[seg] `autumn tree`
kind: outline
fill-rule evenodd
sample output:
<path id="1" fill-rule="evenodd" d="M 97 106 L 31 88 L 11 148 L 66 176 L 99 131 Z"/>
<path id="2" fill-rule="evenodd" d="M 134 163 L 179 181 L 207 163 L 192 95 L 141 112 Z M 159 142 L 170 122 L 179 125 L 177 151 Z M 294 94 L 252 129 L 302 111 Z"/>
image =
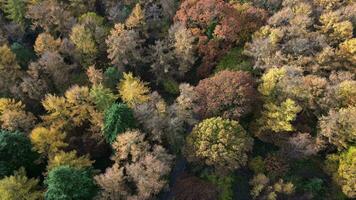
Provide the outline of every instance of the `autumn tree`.
<path id="1" fill-rule="evenodd" d="M 35 150 L 39 153 L 50 157 L 54 156 L 58 152 L 65 147 L 69 146 L 67 145 L 69 144 L 65 143 L 65 139 L 66 135 L 58 130 L 54 128 L 50 128 L 48 129 L 44 127 L 35 127 L 37 128 L 33 129 L 30 135 L 30 138 Z"/>
<path id="2" fill-rule="evenodd" d="M 35 116 L 31 113 L 25 111 L 25 106 L 21 101 L 17 101 L 13 99 L 4 98 L 0 98 L 0 124 L 2 128 L 11 131 L 17 131 L 15 130 L 23 131 L 27 133 L 31 130 L 34 125 L 36 120 Z"/>
<path id="3" fill-rule="evenodd" d="M 252 33 L 262 25 L 266 19 L 266 13 L 261 9 L 257 9 L 253 7 L 239 4 L 233 5 L 220 0 L 201 0 L 197 1 L 183 1 L 175 16 L 175 22 L 183 23 L 198 39 L 198 53 L 202 58 L 202 62 L 198 69 L 199 76 L 207 77 L 216 64 L 218 60 L 236 44 L 244 40 L 249 33 Z"/>
<path id="4" fill-rule="evenodd" d="M 45 199 L 51 200 L 58 199 L 69 199 L 88 200 L 93 199 L 97 192 L 97 187 L 94 182 L 93 178 L 90 171 L 81 169 L 77 169 L 67 166 L 60 166 L 50 171 L 48 175 L 45 180 L 45 184 L 47 185 L 47 190 L 45 194 Z"/>
<path id="5" fill-rule="evenodd" d="M 33 27 L 38 27 L 43 28 L 47 32 L 51 33 L 55 35 L 61 33 L 68 35 L 72 27 L 75 23 L 75 19 L 71 12 L 66 9 L 65 8 L 64 2 L 59 1 L 55 0 L 51 0 L 49 1 L 34 1 L 28 5 L 28 9 L 26 17 L 32 20 Z"/>
<path id="6" fill-rule="evenodd" d="M 355 169 L 356 161 L 355 162 L 356 154 L 356 148 L 352 145 L 347 151 L 343 152 L 340 156 L 338 170 L 338 175 L 340 178 L 340 182 L 342 187 L 342 191 L 349 197 L 351 198 L 355 198 L 356 194 L 355 185 L 354 183 L 356 179 L 355 173 Z"/>
<path id="7" fill-rule="evenodd" d="M 13 171 L 19 169 L 22 165 L 27 170 L 33 170 L 34 162 L 38 157 L 37 153 L 32 150 L 32 145 L 30 141 L 24 134 L 17 132 L 12 132 L 1 130 L 0 135 L 0 176 L 1 178 L 5 176 L 12 175 Z"/>
<path id="8" fill-rule="evenodd" d="M 112 64 L 118 67 L 123 71 L 127 65 L 134 67 L 140 62 L 142 50 L 142 41 L 139 34 L 136 30 L 129 30 L 125 28 L 125 25 L 121 24 L 115 24 L 115 27 L 111 30 L 109 35 L 106 40 L 108 57 L 111 61 Z"/>
<path id="9" fill-rule="evenodd" d="M 94 162 L 90 160 L 88 155 L 82 156 L 78 156 L 76 151 L 74 149 L 73 151 L 67 152 L 61 151 L 56 153 L 56 154 L 49 158 L 48 164 L 47 167 L 47 171 L 50 171 L 55 168 L 61 166 L 68 166 L 77 169 L 87 169 L 91 167 L 93 163 Z"/>
<path id="10" fill-rule="evenodd" d="M 253 103 L 256 99 L 256 91 L 254 88 L 255 83 L 252 77 L 249 73 L 245 72 L 240 72 L 222 71 L 214 76 L 200 81 L 195 90 L 198 96 L 197 103 L 195 107 L 196 112 L 202 119 L 206 118 L 220 116 L 230 119 L 238 119 L 241 117 L 245 116 L 251 112 L 253 107 Z"/>
<path id="11" fill-rule="evenodd" d="M 71 41 L 75 44 L 76 48 L 81 56 L 83 64 L 87 65 L 91 64 L 95 59 L 104 53 L 106 48 L 105 44 L 105 40 L 107 33 L 107 29 L 104 25 L 104 18 L 100 16 L 93 12 L 89 12 L 79 17 L 79 22 L 73 26 L 70 36 Z"/>
<path id="12" fill-rule="evenodd" d="M 340 150 L 345 149 L 353 145 L 356 140 L 356 120 L 355 116 L 356 111 L 356 107 L 350 107 L 346 108 L 342 108 L 339 110 L 331 110 L 327 116 L 323 116 L 319 121 L 319 125 L 320 129 L 319 133 L 321 138 L 334 145 Z"/>
<path id="13" fill-rule="evenodd" d="M 55 39 L 50 33 L 48 33 L 45 32 L 38 35 L 35 41 L 34 48 L 37 54 L 42 54 L 46 51 L 50 51 L 53 52 L 58 51 L 61 45 L 61 39 L 59 38 Z"/>
<path id="14" fill-rule="evenodd" d="M 151 71 L 155 74 L 158 81 L 163 81 L 170 78 L 181 79 L 193 66 L 196 60 L 196 47 L 194 44 L 195 38 L 192 34 L 184 25 L 180 23 L 176 23 L 170 27 L 168 37 L 163 40 L 156 41 L 155 45 L 151 47 L 152 51 L 152 58 Z"/>
<path id="15" fill-rule="evenodd" d="M 115 153 L 112 159 L 116 162 L 112 167 L 106 170 L 105 174 L 100 175 L 95 178 L 97 182 L 103 189 L 100 195 L 102 197 L 106 197 L 110 199 L 150 199 L 155 195 L 159 193 L 167 183 L 165 177 L 170 171 L 173 157 L 167 153 L 163 147 L 158 145 L 152 145 L 145 139 L 145 135 L 139 131 L 133 130 L 118 135 L 113 145 Z M 137 189 L 132 190 L 130 189 L 132 185 Z"/>
<path id="16" fill-rule="evenodd" d="M 4 46 L 0 46 L 0 56 L 1 54 L 0 63 L 0 93 L 3 95 L 9 95 L 11 91 L 11 88 L 14 87 L 19 80 L 22 73 L 20 70 L 20 66 L 18 65 L 16 60 L 16 56 L 7 45 L 2 45 Z"/>
<path id="17" fill-rule="evenodd" d="M 6 177 L 0 180 L 0 194 L 2 199 L 5 200 L 15 200 L 19 199 L 28 200 L 39 200 L 43 199 L 43 193 L 40 189 L 39 184 L 38 186 L 39 181 L 38 179 L 28 178 L 26 175 L 25 169 L 24 168 L 20 168 L 19 170 L 14 172 L 14 174 L 10 176 L 6 176 Z"/>
<path id="18" fill-rule="evenodd" d="M 149 99 L 148 94 L 150 90 L 147 86 L 147 84 L 136 77 L 134 77 L 132 73 L 124 73 L 123 76 L 118 85 L 118 88 L 119 94 L 121 98 L 128 106 L 132 107 L 138 104 L 143 103 Z"/>
<path id="19" fill-rule="evenodd" d="M 288 195 L 289 195 L 293 194 L 295 190 L 295 186 L 290 182 L 285 182 L 284 180 L 280 179 L 277 181 L 273 183 L 268 177 L 263 174 L 258 174 L 250 181 L 250 185 L 254 188 L 252 188 L 251 193 L 253 199 L 268 199 L 273 200 L 278 199 L 279 196 Z"/>
<path id="20" fill-rule="evenodd" d="M 214 167 L 218 170 L 234 170 L 246 165 L 248 157 L 247 153 L 252 150 L 253 140 L 246 132 L 237 121 L 231 120 L 226 120 L 219 117 L 214 118 L 210 118 L 203 121 L 195 126 L 191 134 L 187 136 L 187 143 L 186 154 L 190 161 L 201 161 L 203 164 Z"/>

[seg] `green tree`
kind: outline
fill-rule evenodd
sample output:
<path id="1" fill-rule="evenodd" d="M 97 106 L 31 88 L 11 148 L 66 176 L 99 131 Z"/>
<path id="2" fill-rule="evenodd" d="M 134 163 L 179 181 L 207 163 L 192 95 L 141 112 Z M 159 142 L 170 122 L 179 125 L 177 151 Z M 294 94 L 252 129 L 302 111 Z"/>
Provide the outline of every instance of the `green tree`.
<path id="1" fill-rule="evenodd" d="M 39 180 L 35 179 L 30 179 L 26 177 L 26 173 L 24 169 L 25 168 L 21 168 L 17 171 L 15 171 L 14 175 L 10 176 L 8 176 L 0 180 L 0 195 L 2 200 L 40 200 L 44 199 L 43 196 L 43 192 L 39 190 L 39 188 L 38 184 Z"/>
<path id="2" fill-rule="evenodd" d="M 24 134 L 17 132 L 11 132 L 3 130 L 0 130 L 0 178 L 9 175 L 13 173 L 13 171 L 19 169 L 22 165 L 27 170 L 33 169 L 35 160 L 38 156 L 36 152 L 32 151 L 32 145 L 30 141 Z"/>
<path id="3" fill-rule="evenodd" d="M 111 143 L 115 141 L 117 135 L 124 132 L 129 129 L 134 128 L 135 128 L 135 121 L 134 117 L 133 112 L 126 104 L 116 104 L 116 103 L 106 110 L 104 117 L 104 130 L 103 130 L 106 140 Z"/>
<path id="4" fill-rule="evenodd" d="M 45 180 L 45 184 L 47 185 L 47 190 L 45 194 L 45 199 L 48 200 L 89 200 L 93 199 L 97 192 L 97 187 L 94 182 L 91 172 L 88 170 L 83 170 L 77 169 L 67 166 L 60 166 L 50 171 L 48 175 Z"/>
<path id="5" fill-rule="evenodd" d="M 188 160 L 193 161 L 201 161 L 205 164 L 214 167 L 219 170 L 232 170 L 240 168 L 242 166 L 246 165 L 248 158 L 247 153 L 252 150 L 253 140 L 246 132 L 237 121 L 231 120 L 225 120 L 219 117 L 215 118 L 210 118 L 203 121 L 194 127 L 193 131 L 187 138 L 187 144 L 186 155 L 188 156 Z"/>
<path id="6" fill-rule="evenodd" d="M 21 25 L 24 25 L 25 21 L 26 7 L 26 0 L 1 0 L 0 3 L 1 8 L 5 13 L 7 18 Z"/>

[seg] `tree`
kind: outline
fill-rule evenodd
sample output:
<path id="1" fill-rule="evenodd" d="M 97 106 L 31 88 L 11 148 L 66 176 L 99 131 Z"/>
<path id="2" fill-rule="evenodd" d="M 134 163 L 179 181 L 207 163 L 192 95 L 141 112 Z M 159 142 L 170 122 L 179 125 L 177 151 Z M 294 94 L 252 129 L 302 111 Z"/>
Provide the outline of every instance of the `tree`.
<path id="1" fill-rule="evenodd" d="M 55 39 L 50 33 L 48 33 L 44 32 L 44 33 L 39 34 L 36 39 L 34 46 L 34 50 L 35 50 L 37 54 L 41 54 L 45 52 L 45 51 L 49 51 L 53 52 L 58 51 L 60 47 L 62 42 L 60 38 Z"/>
<path id="2" fill-rule="evenodd" d="M 33 27 L 39 27 L 45 30 L 45 31 L 54 35 L 61 33 L 68 35 L 72 27 L 75 23 L 75 19 L 73 15 L 66 9 L 64 3 L 54 0 L 47 1 L 35 1 L 28 5 L 28 9 L 26 17 L 32 20 Z"/>
<path id="3" fill-rule="evenodd" d="M 124 173 L 124 169 L 120 167 L 116 162 L 111 168 L 107 168 L 105 172 L 105 173 L 95 176 L 94 178 L 96 182 L 102 189 L 99 195 L 99 199 L 112 200 L 123 200 L 127 198 L 129 194 L 129 189 L 125 182 L 126 178 Z"/>
<path id="4" fill-rule="evenodd" d="M 110 89 L 106 88 L 101 84 L 97 85 L 94 85 L 90 90 L 90 96 L 93 100 L 94 104 L 96 105 L 97 109 L 103 112 L 111 106 L 116 101 L 117 97 L 116 95 L 112 93 Z"/>
<path id="5" fill-rule="evenodd" d="M 347 151 L 343 152 L 340 156 L 338 170 L 338 175 L 340 178 L 340 182 L 342 187 L 342 191 L 350 198 L 355 198 L 356 196 L 356 190 L 355 185 L 356 175 L 355 169 L 356 171 L 356 148 L 355 146 L 351 146 Z"/>
<path id="6" fill-rule="evenodd" d="M 50 171 L 48 175 L 45 180 L 45 184 L 47 185 L 47 190 L 45 194 L 45 199 L 52 200 L 59 200 L 57 199 L 68 200 L 74 199 L 83 200 L 88 200 L 93 199 L 97 192 L 97 187 L 94 182 L 93 178 L 90 171 L 81 169 L 77 169 L 67 166 L 60 166 Z"/>
<path id="7" fill-rule="evenodd" d="M 252 77 L 249 73 L 245 72 L 240 72 L 222 71 L 212 77 L 200 81 L 195 90 L 198 96 L 197 103 L 195 107 L 195 110 L 202 119 L 206 118 L 220 116 L 230 119 L 238 119 L 247 115 L 252 111 L 254 101 L 256 101 L 256 91 L 254 88 L 255 83 Z"/>
<path id="8" fill-rule="evenodd" d="M 32 170 L 34 166 L 34 161 L 38 158 L 38 154 L 32 150 L 32 146 L 30 141 L 24 134 L 17 132 L 11 132 L 3 130 L 0 130 L 0 178 L 4 178 L 2 177 L 10 175 L 14 172 L 12 171 L 19 169 L 22 165 L 27 170 Z"/>
<path id="9" fill-rule="evenodd" d="M 38 127 L 34 129 L 33 129 L 30 135 L 30 138 L 35 150 L 39 153 L 49 157 L 51 157 L 58 153 L 60 150 L 68 146 L 68 144 L 64 141 L 66 136 L 67 135 L 54 128 L 50 128 L 48 129 L 44 127 Z"/>
<path id="10" fill-rule="evenodd" d="M 21 75 L 20 67 L 17 63 L 16 58 L 16 56 L 7 45 L 2 45 L 4 46 L 0 46 L 0 56 L 1 54 L 0 63 L 0 94 L 5 95 L 9 95 L 10 93 L 10 89 L 18 82 Z"/>
<path id="11" fill-rule="evenodd" d="M 72 31 L 70 35 L 70 39 L 75 45 L 77 49 L 82 57 L 82 62 L 87 65 L 91 64 L 98 56 L 104 52 L 106 47 L 105 44 L 105 39 L 107 34 L 107 30 L 104 24 L 104 18 L 100 16 L 93 12 L 89 12 L 79 17 L 79 23 L 72 27 Z"/>
<path id="12" fill-rule="evenodd" d="M 214 200 L 218 199 L 218 191 L 215 185 L 199 178 L 191 175 L 185 174 L 179 176 L 176 183 L 172 189 L 173 192 L 176 199 L 185 200 L 193 199 L 208 200 Z"/>
<path id="13" fill-rule="evenodd" d="M 0 195 L 3 200 L 39 200 L 43 199 L 43 192 L 39 190 L 39 185 L 38 187 L 39 180 L 35 179 L 29 179 L 26 175 L 24 168 L 20 168 L 19 170 L 14 172 L 14 175 L 8 176 L 0 180 Z"/>
<path id="14" fill-rule="evenodd" d="M 355 143 L 356 139 L 356 107 L 348 107 L 346 108 L 342 108 L 339 110 L 331 110 L 327 116 L 323 116 L 319 121 L 319 129 L 320 127 L 319 136 L 320 138 L 336 146 L 340 150 L 346 149 Z"/>
<path id="15" fill-rule="evenodd" d="M 26 5 L 26 1 L 22 0 L 1 0 L 0 3 L 0 7 L 5 13 L 7 18 L 23 26 L 24 26 L 25 21 Z"/>
<path id="16" fill-rule="evenodd" d="M 74 150 L 69 152 L 60 151 L 49 158 L 48 164 L 47 167 L 47 171 L 50 171 L 55 168 L 61 166 L 68 166 L 77 169 L 87 169 L 91 167 L 94 162 L 90 160 L 88 155 L 84 156 L 77 156 L 77 152 Z"/>
<path id="17" fill-rule="evenodd" d="M 296 104 L 296 102 L 290 99 L 287 99 L 287 100 L 283 102 L 279 105 L 275 105 L 274 103 L 266 103 L 264 106 L 264 110 L 261 117 L 258 121 L 257 123 L 261 126 L 261 130 L 271 130 L 277 133 L 280 132 L 290 132 L 294 130 L 294 126 L 290 123 L 293 122 L 296 118 L 297 114 L 301 111 L 301 107 L 300 106 Z"/>
<path id="18" fill-rule="evenodd" d="M 115 24 L 115 28 L 111 30 L 106 42 L 108 49 L 107 48 L 108 57 L 111 61 L 112 64 L 118 67 L 123 71 L 126 65 L 131 65 L 129 66 L 135 67 L 141 58 L 142 46 L 142 42 L 138 32 L 134 30 L 126 30 L 124 24 Z"/>
<path id="19" fill-rule="evenodd" d="M 105 112 L 103 133 L 107 141 L 111 143 L 115 141 L 117 135 L 122 133 L 129 129 L 135 128 L 135 121 L 132 110 L 125 104 L 117 104 L 115 103 Z"/>
<path id="20" fill-rule="evenodd" d="M 35 116 L 31 113 L 25 111 L 25 105 L 20 101 L 18 101 L 18 102 L 13 99 L 4 98 L 0 98 L 0 122 L 1 128 L 11 131 L 15 131 L 17 130 L 26 132 L 26 133 L 30 131 L 34 125 L 36 120 Z"/>
<path id="21" fill-rule="evenodd" d="M 137 130 L 132 130 L 118 135 L 114 144 L 115 153 L 112 158 L 116 163 L 110 168 L 106 170 L 105 174 L 100 175 L 95 178 L 103 190 L 100 195 L 101 197 L 111 199 L 143 199 L 141 200 L 151 199 L 162 190 L 167 183 L 166 177 L 169 173 L 171 168 L 173 157 L 169 154 L 166 151 L 162 146 L 156 145 L 151 145 L 145 138 L 146 135 Z M 131 186 L 135 186 L 136 190 L 130 190 Z"/>
<path id="22" fill-rule="evenodd" d="M 246 40 L 246 36 L 258 29 L 263 24 L 267 17 L 265 11 L 261 9 L 257 9 L 253 7 L 240 4 L 233 5 L 221 0 L 200 0 L 196 1 L 186 1 L 182 2 L 175 16 L 175 21 L 184 24 L 198 39 L 198 52 L 202 60 L 202 62 L 198 69 L 198 76 L 207 77 L 215 66 L 218 60 L 227 52 L 239 42 Z"/>
<path id="23" fill-rule="evenodd" d="M 142 82 L 139 78 L 134 77 L 132 73 L 124 73 L 122 78 L 118 85 L 119 94 L 121 98 L 128 106 L 132 107 L 138 104 L 143 103 L 149 99 L 148 94 L 150 90 L 147 86 L 147 83 Z"/>
<path id="24" fill-rule="evenodd" d="M 291 182 L 286 182 L 285 184 L 284 180 L 280 179 L 277 182 L 273 183 L 270 182 L 270 179 L 263 174 L 258 174 L 250 181 L 250 185 L 253 187 L 251 191 L 251 196 L 252 194 L 253 199 L 263 199 L 274 200 L 278 199 L 278 196 L 281 195 L 285 194 L 286 195 L 290 195 L 294 193 L 295 187 Z"/>
<path id="25" fill-rule="evenodd" d="M 206 165 L 215 167 L 215 169 L 224 171 L 225 170 L 234 170 L 246 165 L 249 156 L 246 154 L 252 150 L 253 140 L 246 132 L 237 121 L 222 119 L 220 116 L 215 118 L 210 118 L 203 121 L 195 126 L 191 134 L 187 136 L 187 145 L 186 154 L 189 161 L 200 161 Z"/>

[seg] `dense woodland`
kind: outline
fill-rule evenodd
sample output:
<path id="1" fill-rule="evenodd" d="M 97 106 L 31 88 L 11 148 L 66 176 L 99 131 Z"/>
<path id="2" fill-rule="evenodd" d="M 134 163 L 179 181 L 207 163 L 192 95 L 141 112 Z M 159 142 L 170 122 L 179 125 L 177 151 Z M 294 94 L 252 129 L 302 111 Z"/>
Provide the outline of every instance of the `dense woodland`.
<path id="1" fill-rule="evenodd" d="M 0 0 L 0 200 L 248 200 L 343 200 L 356 199 L 356 0 L 349 0 Z"/>

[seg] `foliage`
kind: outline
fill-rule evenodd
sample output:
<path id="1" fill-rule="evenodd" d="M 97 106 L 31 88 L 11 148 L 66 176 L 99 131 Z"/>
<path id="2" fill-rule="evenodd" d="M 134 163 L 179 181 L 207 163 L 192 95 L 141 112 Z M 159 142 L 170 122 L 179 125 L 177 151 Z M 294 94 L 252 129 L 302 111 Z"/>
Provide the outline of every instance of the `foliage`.
<path id="1" fill-rule="evenodd" d="M 38 153 L 43 154 L 50 157 L 54 155 L 60 151 L 60 150 L 68 145 L 64 140 L 65 140 L 66 135 L 58 130 L 51 128 L 48 129 L 44 127 L 38 127 L 34 129 L 33 129 L 30 135 L 30 139 L 34 147 L 34 148 Z"/>
<path id="2" fill-rule="evenodd" d="M 356 179 L 355 175 L 355 171 L 356 167 L 355 168 L 356 163 L 355 158 L 356 160 L 356 148 L 352 145 L 348 150 L 341 154 L 340 157 L 338 169 L 337 173 L 340 178 L 340 183 L 342 187 L 342 191 L 349 197 L 354 199 L 356 195 L 355 191 L 355 184 L 354 184 Z"/>
<path id="3" fill-rule="evenodd" d="M 125 104 L 119 104 L 113 103 L 111 107 L 106 110 L 104 118 L 104 122 L 103 133 L 107 141 L 111 143 L 115 141 L 117 135 L 122 133 L 129 129 L 135 128 L 135 121 L 132 110 Z"/>
<path id="4" fill-rule="evenodd" d="M 116 140 L 113 146 L 115 150 L 115 154 L 112 159 L 116 162 L 112 167 L 107 169 L 104 174 L 94 177 L 103 190 L 99 196 L 103 197 L 111 198 L 115 197 L 119 199 L 150 199 L 154 195 L 159 193 L 167 183 L 165 177 L 170 171 L 170 165 L 171 167 L 173 157 L 167 153 L 163 147 L 158 145 L 152 146 L 144 139 L 146 135 L 134 129 L 133 131 L 129 131 L 117 136 Z M 133 185 L 138 189 L 135 191 L 130 191 L 128 188 Z"/>
<path id="5" fill-rule="evenodd" d="M 244 49 L 240 47 L 236 47 L 232 49 L 225 55 L 220 59 L 218 64 L 215 69 L 216 74 L 217 73 L 224 70 L 237 71 L 247 71 L 252 72 L 252 65 L 248 58 L 242 54 L 243 50 Z"/>
<path id="6" fill-rule="evenodd" d="M 204 164 L 209 166 L 213 166 L 218 170 L 232 170 L 237 169 L 247 164 L 248 157 L 247 153 L 252 150 L 253 140 L 246 132 L 237 121 L 231 120 L 225 120 L 219 117 L 215 118 L 210 118 L 203 121 L 194 127 L 193 131 L 187 138 L 187 144 L 186 155 L 190 161 L 199 160 Z"/>
<path id="7" fill-rule="evenodd" d="M 119 94 L 121 98 L 128 106 L 132 107 L 138 104 L 143 103 L 149 99 L 148 94 L 150 90 L 149 89 L 146 85 L 148 84 L 143 82 L 139 79 L 140 78 L 134 77 L 132 73 L 124 73 L 123 76 L 122 80 L 119 82 L 118 86 Z"/>
<path id="8" fill-rule="evenodd" d="M 221 191 L 219 195 L 219 200 L 232 200 L 233 198 L 233 192 L 232 188 L 234 183 L 234 177 L 233 175 L 223 176 L 223 177 L 212 174 L 207 174 L 209 175 L 204 175 L 204 177 L 202 178 L 206 179 L 210 182 L 217 186 Z"/>
<path id="9" fill-rule="evenodd" d="M 94 161 L 89 160 L 89 158 L 87 155 L 78 157 L 77 154 L 76 150 L 68 152 L 61 151 L 57 153 L 51 157 L 49 159 L 47 167 L 47 170 L 50 171 L 55 168 L 61 166 L 68 166 L 72 168 L 81 169 L 86 169 L 91 167 L 93 162 Z"/>
<path id="10" fill-rule="evenodd" d="M 19 170 L 14 172 L 14 175 L 8 176 L 0 180 L 0 194 L 2 199 L 5 200 L 39 200 L 44 199 L 42 191 L 39 190 L 39 185 L 38 187 L 39 180 L 35 179 L 29 179 L 26 175 L 24 168 L 20 168 Z"/>
<path id="11" fill-rule="evenodd" d="M 0 133 L 0 177 L 8 176 L 12 174 L 14 170 L 20 169 L 18 168 L 23 167 L 27 170 L 33 170 L 35 164 L 34 163 L 38 156 L 33 150 L 32 152 L 32 146 L 30 140 L 26 136 L 21 133 L 17 132 L 12 132 L 1 130 Z"/>
<path id="12" fill-rule="evenodd" d="M 24 26 L 25 20 L 26 5 L 26 1 L 24 0 L 3 0 L 1 1 L 0 2 L 0 7 L 5 13 L 7 18 L 23 26 Z"/>
<path id="13" fill-rule="evenodd" d="M 210 78 L 205 79 L 200 81 L 195 90 L 198 96 L 197 103 L 194 108 L 201 118 L 206 118 L 210 117 L 221 116 L 228 119 L 238 119 L 249 114 L 252 110 L 253 106 L 253 102 L 256 98 L 256 92 L 254 88 L 254 82 L 252 77 L 249 73 L 240 71 L 236 72 L 228 71 L 222 71 Z"/>
<path id="14" fill-rule="evenodd" d="M 252 194 L 253 199 L 263 199 L 274 200 L 278 199 L 279 195 L 283 195 L 284 194 L 289 195 L 293 193 L 295 189 L 294 185 L 290 182 L 286 182 L 286 183 L 281 179 L 274 183 L 269 181 L 271 180 L 263 174 L 258 174 L 250 181 L 250 185 L 253 187 L 251 191 L 251 196 Z"/>
<path id="15" fill-rule="evenodd" d="M 113 94 L 110 89 L 106 88 L 101 84 L 97 85 L 94 85 L 90 90 L 90 96 L 93 100 L 94 103 L 99 110 L 104 112 L 107 109 L 115 102 L 117 98 L 116 95 Z"/>
<path id="16" fill-rule="evenodd" d="M 45 199 L 52 200 L 56 200 L 60 199 L 67 200 L 73 199 L 84 200 L 89 200 L 93 198 L 97 192 L 97 187 L 94 182 L 90 171 L 87 170 L 77 169 L 67 166 L 60 166 L 55 168 L 49 172 L 48 176 L 45 180 L 45 184 L 46 184 L 48 188 L 45 194 Z"/>
<path id="17" fill-rule="evenodd" d="M 347 108 L 342 108 L 338 111 L 334 110 L 330 110 L 329 115 L 322 117 L 319 122 L 320 130 L 320 137 L 326 140 L 330 143 L 334 145 L 339 149 L 346 149 L 354 144 L 356 140 L 356 120 L 355 115 L 356 111 L 356 107 L 349 107 Z"/>
<path id="18" fill-rule="evenodd" d="M 0 124 L 2 129 L 5 129 L 11 131 L 17 131 L 15 130 L 23 131 L 27 133 L 32 127 L 35 122 L 35 116 L 31 113 L 25 111 L 25 105 L 20 101 L 16 101 L 13 99 L 4 98 L 0 98 Z"/>

